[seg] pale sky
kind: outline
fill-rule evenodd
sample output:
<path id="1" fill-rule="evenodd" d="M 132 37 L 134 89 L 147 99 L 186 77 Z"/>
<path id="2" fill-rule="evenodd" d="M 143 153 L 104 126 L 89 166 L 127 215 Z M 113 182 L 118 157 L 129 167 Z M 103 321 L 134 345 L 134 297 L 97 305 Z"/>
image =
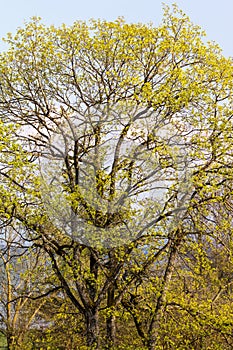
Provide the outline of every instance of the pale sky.
<path id="1" fill-rule="evenodd" d="M 24 21 L 28 21 L 33 16 L 41 16 L 44 23 L 58 25 L 62 23 L 70 24 L 76 20 L 87 20 L 91 18 L 99 18 L 109 20 L 113 20 L 120 16 L 124 16 L 127 22 L 140 22 L 147 23 L 151 21 L 157 25 L 160 23 L 162 16 L 162 3 L 171 4 L 175 1 L 167 0 L 162 1 L 158 0 L 0 0 L 1 7 L 0 16 L 0 38 L 5 37 L 7 32 L 15 32 L 16 28 L 24 25 Z M 195 24 L 199 24 L 207 33 L 207 39 L 216 41 L 220 46 L 226 56 L 233 56 L 233 22 L 232 18 L 233 14 L 233 0 L 175 0 L 178 5 L 191 19 Z M 1 41 L 0 46 L 1 51 L 5 49 L 5 46 Z"/>

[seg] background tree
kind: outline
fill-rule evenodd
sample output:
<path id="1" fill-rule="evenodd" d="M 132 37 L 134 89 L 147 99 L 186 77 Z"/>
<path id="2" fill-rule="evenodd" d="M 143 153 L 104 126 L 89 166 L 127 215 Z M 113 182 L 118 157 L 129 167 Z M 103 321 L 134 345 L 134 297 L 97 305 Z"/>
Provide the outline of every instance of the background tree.
<path id="1" fill-rule="evenodd" d="M 14 229 L 8 226 L 1 230 L 0 266 L 1 270 L 0 288 L 1 330 L 6 337 L 9 350 L 18 349 L 28 349 L 25 339 L 29 330 L 34 326 L 37 317 L 46 300 L 42 296 L 48 289 L 50 283 L 46 273 L 47 272 L 44 266 L 44 260 L 38 249 L 33 248 L 29 242 L 23 240 L 22 235 L 22 229 L 16 230 L 16 224 Z"/>

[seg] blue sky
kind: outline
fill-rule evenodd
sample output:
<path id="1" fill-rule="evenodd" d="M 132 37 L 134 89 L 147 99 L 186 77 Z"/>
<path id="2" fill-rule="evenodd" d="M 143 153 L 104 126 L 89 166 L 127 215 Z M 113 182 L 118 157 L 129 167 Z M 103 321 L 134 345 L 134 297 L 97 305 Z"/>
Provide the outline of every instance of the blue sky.
<path id="1" fill-rule="evenodd" d="M 24 21 L 29 19 L 33 16 L 40 16 L 46 24 L 53 24 L 58 25 L 62 23 L 70 24 L 77 19 L 86 20 L 92 18 L 100 18 L 109 20 L 113 20 L 119 16 L 124 16 L 127 22 L 142 22 L 147 23 L 151 21 L 158 25 L 162 17 L 162 1 L 158 0 L 74 0 L 1 0 L 0 25 L 0 38 L 4 37 L 7 32 L 15 32 L 17 27 L 24 25 Z M 208 39 L 216 41 L 221 47 L 225 56 L 233 56 L 233 23 L 232 19 L 233 9 L 233 0 L 177 0 L 176 2 L 179 6 L 191 19 L 195 23 L 200 25 L 207 33 Z M 5 49 L 4 43 L 0 43 L 0 50 Z M 164 3 L 171 4 L 175 1 L 165 0 Z"/>

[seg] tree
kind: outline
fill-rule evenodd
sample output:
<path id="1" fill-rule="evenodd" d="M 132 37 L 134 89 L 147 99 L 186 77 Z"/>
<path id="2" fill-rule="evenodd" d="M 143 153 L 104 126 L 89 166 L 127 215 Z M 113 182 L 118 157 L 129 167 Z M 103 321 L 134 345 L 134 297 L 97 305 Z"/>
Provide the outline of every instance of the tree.
<path id="1" fill-rule="evenodd" d="M 59 282 L 66 294 L 85 321 L 87 346 L 98 349 L 106 344 L 109 349 L 117 344 L 117 313 L 121 305 L 127 306 L 126 295 L 133 297 L 132 290 L 143 281 L 142 274 L 147 275 L 159 265 L 158 274 L 151 285 L 156 284 L 156 300 L 151 310 L 149 330 L 144 334 L 143 343 L 149 349 L 155 349 L 158 344 L 161 322 L 164 318 L 168 294 L 179 253 L 191 235 L 199 234 L 200 227 L 193 232 L 192 219 L 196 212 L 201 214 L 206 203 L 222 203 L 227 185 L 232 180 L 231 167 L 232 142 L 231 138 L 232 120 L 232 61 L 223 57 L 218 47 L 212 44 L 205 45 L 202 40 L 202 31 L 191 23 L 186 15 L 174 6 L 172 11 L 165 7 L 163 23 L 157 29 L 151 25 L 127 24 L 120 18 L 113 22 L 102 21 L 76 22 L 70 27 L 45 27 L 36 17 L 14 36 L 8 35 L 9 50 L 1 55 L 1 106 L 0 111 L 2 120 L 16 122 L 21 126 L 17 132 L 17 139 L 26 154 L 35 164 L 30 174 L 34 180 L 28 181 L 26 190 L 11 182 L 14 190 L 16 204 L 13 211 L 3 205 L 1 217 L 13 216 L 28 229 L 30 239 L 48 255 Z M 102 319 L 106 318 L 106 327 L 102 327 Z M 140 331 L 135 316 L 136 328 Z"/>
<path id="2" fill-rule="evenodd" d="M 9 226 L 1 229 L 0 267 L 1 271 L 0 288 L 0 319 L 1 329 L 7 340 L 7 345 L 9 350 L 18 349 L 24 349 L 26 336 L 34 323 L 35 326 L 35 320 L 46 301 L 42 296 L 48 288 L 49 282 L 44 265 L 44 261 L 39 251 L 32 248 L 30 242 L 23 241 L 22 234 L 22 228 L 16 231 L 16 224 L 14 229 Z"/>

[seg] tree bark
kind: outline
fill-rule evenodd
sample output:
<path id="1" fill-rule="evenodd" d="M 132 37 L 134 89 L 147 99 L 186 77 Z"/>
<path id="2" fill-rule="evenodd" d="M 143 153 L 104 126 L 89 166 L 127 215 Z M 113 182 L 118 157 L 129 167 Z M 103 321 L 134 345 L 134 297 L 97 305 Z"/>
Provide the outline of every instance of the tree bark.
<path id="1" fill-rule="evenodd" d="M 113 310 L 111 309 L 114 305 L 114 286 L 111 286 L 108 291 L 107 304 L 108 308 L 110 308 L 111 314 L 107 317 L 106 322 L 107 343 L 107 349 L 111 349 L 115 345 L 116 331 L 116 326 L 115 321 L 116 323 L 116 317 L 112 313 Z"/>
<path id="2" fill-rule="evenodd" d="M 99 319 L 98 310 L 96 309 L 91 309 L 91 307 L 88 311 L 87 309 L 85 313 L 86 327 L 86 340 L 87 346 L 91 348 L 92 349 L 98 350 L 99 348 Z"/>
<path id="3" fill-rule="evenodd" d="M 159 331 L 159 326 L 166 307 L 166 296 L 169 285 L 174 269 L 175 262 L 180 245 L 183 238 L 183 231 L 178 228 L 171 244 L 169 257 L 164 275 L 163 282 L 160 295 L 158 298 L 156 307 L 153 315 L 150 324 L 148 335 L 148 350 L 156 350 L 157 348 L 158 335 Z"/>

